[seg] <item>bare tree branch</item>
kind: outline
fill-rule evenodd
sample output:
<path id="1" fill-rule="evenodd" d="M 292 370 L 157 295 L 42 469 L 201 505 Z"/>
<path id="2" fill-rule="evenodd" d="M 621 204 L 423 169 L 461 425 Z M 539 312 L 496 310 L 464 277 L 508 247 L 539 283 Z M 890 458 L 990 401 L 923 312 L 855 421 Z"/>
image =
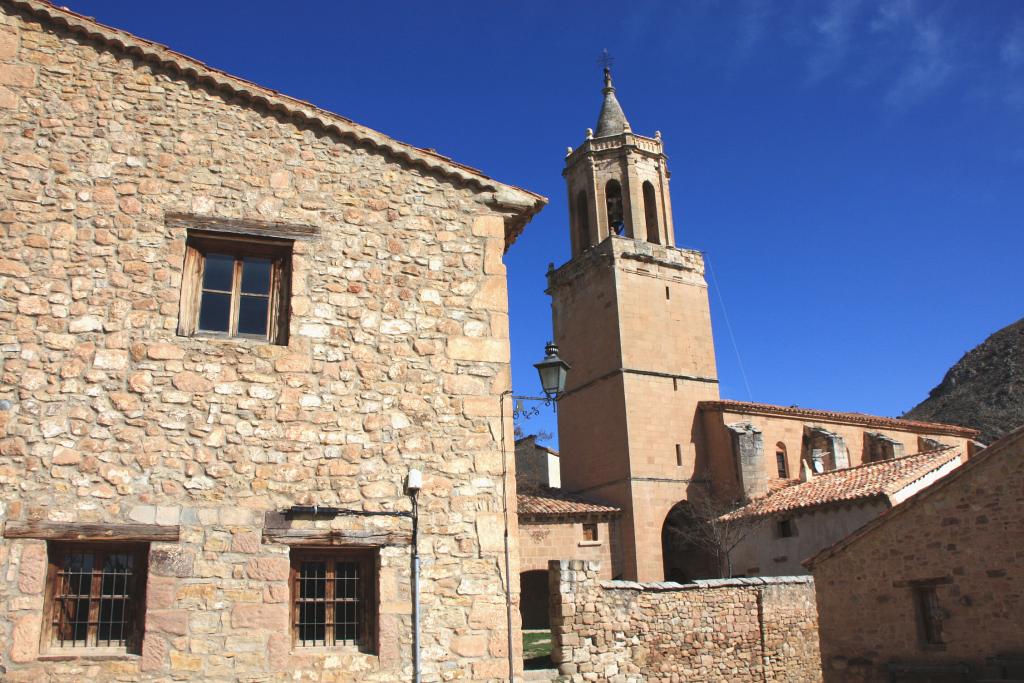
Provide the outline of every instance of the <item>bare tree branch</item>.
<path id="1" fill-rule="evenodd" d="M 688 505 L 675 508 L 666 521 L 665 528 L 675 547 L 702 550 L 714 558 L 720 579 L 732 576 L 732 552 L 752 531 L 762 524 L 762 520 L 758 518 L 732 515 L 742 504 L 722 502 L 709 496 L 687 501 Z"/>

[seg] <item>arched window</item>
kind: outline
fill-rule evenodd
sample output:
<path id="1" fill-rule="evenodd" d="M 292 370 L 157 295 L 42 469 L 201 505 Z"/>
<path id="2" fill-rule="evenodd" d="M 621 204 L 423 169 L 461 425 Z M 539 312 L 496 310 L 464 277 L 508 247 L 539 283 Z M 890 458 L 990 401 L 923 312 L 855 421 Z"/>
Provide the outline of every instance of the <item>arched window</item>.
<path id="1" fill-rule="evenodd" d="M 656 244 L 660 244 L 660 233 L 658 225 L 658 215 L 655 191 L 653 186 L 649 181 L 645 181 L 642 186 L 645 214 L 647 234 L 647 241 Z"/>
<path id="2" fill-rule="evenodd" d="M 787 452 L 785 444 L 779 441 L 776 446 L 776 457 L 778 477 L 784 479 L 789 478 L 788 469 Z"/>
<path id="3" fill-rule="evenodd" d="M 621 187 L 619 181 L 612 179 L 606 184 L 605 191 L 607 213 L 608 219 L 609 233 L 619 235 L 625 234 L 625 229 L 623 205 Z"/>
<path id="4" fill-rule="evenodd" d="M 585 190 L 581 190 L 577 193 L 576 200 L 575 214 L 577 235 L 577 253 L 581 253 L 591 245 L 588 204 Z"/>

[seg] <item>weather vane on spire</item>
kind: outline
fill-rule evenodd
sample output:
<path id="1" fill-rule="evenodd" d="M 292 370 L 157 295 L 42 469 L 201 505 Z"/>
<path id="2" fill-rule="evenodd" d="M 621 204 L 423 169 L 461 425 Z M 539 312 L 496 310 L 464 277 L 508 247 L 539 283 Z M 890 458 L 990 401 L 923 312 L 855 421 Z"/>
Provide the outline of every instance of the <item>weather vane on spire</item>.
<path id="1" fill-rule="evenodd" d="M 605 71 L 609 71 L 613 63 L 615 58 L 612 56 L 607 48 L 604 48 L 601 53 L 598 59 L 597 58 L 597 63 L 602 65 L 602 66 Z"/>

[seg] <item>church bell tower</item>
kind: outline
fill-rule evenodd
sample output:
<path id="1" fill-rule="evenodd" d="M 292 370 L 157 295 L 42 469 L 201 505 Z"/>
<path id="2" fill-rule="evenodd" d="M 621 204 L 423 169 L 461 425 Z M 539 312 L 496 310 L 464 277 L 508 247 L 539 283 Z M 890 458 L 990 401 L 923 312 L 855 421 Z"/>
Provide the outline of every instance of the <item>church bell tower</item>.
<path id="1" fill-rule="evenodd" d="M 572 260 L 548 274 L 548 292 L 552 298 L 554 336 L 562 357 L 572 365 L 565 393 L 559 404 L 558 421 L 563 489 L 620 506 L 624 510 L 612 548 L 614 576 L 643 581 L 663 581 L 662 527 L 670 509 L 681 500 L 705 493 L 709 471 L 700 454 L 705 453 L 696 404 L 702 400 L 717 400 L 719 396 L 703 257 L 699 252 L 677 248 L 671 209 L 667 163 L 660 132 L 651 137 L 634 133 L 618 101 L 609 68 L 604 71 L 603 103 L 595 130 L 588 129 L 582 145 L 567 154 L 564 175 L 569 196 Z"/>

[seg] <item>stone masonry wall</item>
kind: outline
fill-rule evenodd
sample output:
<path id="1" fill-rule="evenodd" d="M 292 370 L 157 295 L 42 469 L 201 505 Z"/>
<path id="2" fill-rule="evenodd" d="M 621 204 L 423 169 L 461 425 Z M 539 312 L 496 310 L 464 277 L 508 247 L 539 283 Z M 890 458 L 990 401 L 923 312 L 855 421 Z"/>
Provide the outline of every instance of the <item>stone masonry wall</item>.
<path id="1" fill-rule="evenodd" d="M 815 559 L 813 570 L 821 619 L 821 643 L 825 680 L 836 683 L 881 683 L 890 680 L 887 666 L 892 662 L 938 666 L 970 666 L 972 677 L 997 678 L 986 660 L 1003 654 L 1019 658 L 1024 649 L 1024 430 L 1017 430 L 989 447 L 943 479 L 892 509 L 853 541 L 834 552 Z M 914 589 L 921 585 L 931 585 L 940 617 L 939 643 L 927 643 L 923 637 Z M 1019 665 L 1011 678 L 1020 678 L 1024 671 Z"/>
<path id="2" fill-rule="evenodd" d="M 736 683 L 772 680 L 795 682 L 820 682 L 821 672 L 813 581 L 808 577 L 785 577 L 702 581 L 689 584 L 601 581 L 599 563 L 578 561 L 552 561 L 550 568 L 553 620 L 553 657 L 562 673 L 574 681 L 611 681 L 615 683 L 689 681 L 694 680 Z"/>
<path id="3" fill-rule="evenodd" d="M 601 578 L 612 579 L 612 559 L 615 527 L 607 518 L 595 517 L 581 517 L 580 519 L 560 518 L 553 519 L 529 518 L 519 520 L 520 544 L 520 572 L 542 570 L 546 572 L 551 558 L 560 556 L 575 559 L 601 561 Z M 596 542 L 583 540 L 583 522 L 597 523 L 598 538 Z"/>
<path id="4" fill-rule="evenodd" d="M 510 386 L 503 218 L 489 194 L 269 110 L 24 12 L 5 1 L 0 9 L 0 516 L 5 523 L 140 524 L 180 528 L 180 541 L 151 543 L 142 656 L 47 659 L 40 649 L 47 542 L 5 539 L 0 544 L 0 671 L 5 681 L 90 680 L 409 680 L 412 668 L 409 543 L 379 549 L 379 653 L 293 648 L 289 620 L 289 546 L 262 537 L 268 525 L 360 533 L 408 532 L 408 519 L 381 516 L 287 523 L 277 511 L 311 503 L 381 511 L 411 508 L 402 486 L 410 466 L 424 470 L 421 523 L 424 681 L 508 678 L 502 540 L 502 464 L 499 443 L 504 428 L 497 396 Z M 289 345 L 176 336 L 186 230 L 164 221 L 169 212 L 313 225 L 320 235 L 293 245 Z"/>

